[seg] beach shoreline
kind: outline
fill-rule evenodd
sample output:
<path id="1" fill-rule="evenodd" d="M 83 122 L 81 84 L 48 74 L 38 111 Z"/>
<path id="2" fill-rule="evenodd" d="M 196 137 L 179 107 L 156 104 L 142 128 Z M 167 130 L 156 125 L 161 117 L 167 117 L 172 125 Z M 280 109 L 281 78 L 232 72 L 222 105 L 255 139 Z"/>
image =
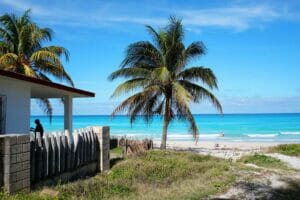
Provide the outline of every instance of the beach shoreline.
<path id="1" fill-rule="evenodd" d="M 186 151 L 204 155 L 209 155 L 221 158 L 229 159 L 234 161 L 237 160 L 243 156 L 252 154 L 257 153 L 261 153 L 266 152 L 268 148 L 282 144 L 288 144 L 281 142 L 251 142 L 245 141 L 247 142 L 229 141 L 200 141 L 197 143 L 190 141 L 167 141 L 167 149 L 171 150 L 182 151 Z M 154 141 L 154 148 L 159 148 L 160 144 L 160 141 Z"/>
<path id="2" fill-rule="evenodd" d="M 205 141 L 201 140 L 203 141 L 198 141 L 197 143 L 194 141 L 167 141 L 167 147 L 172 148 L 193 148 L 197 149 L 199 148 L 214 149 L 218 148 L 219 149 L 225 148 L 226 149 L 245 149 L 243 150 L 259 149 L 266 148 L 282 144 L 292 143 L 290 142 L 283 142 L 277 141 L 272 142 L 254 141 L 225 141 L 219 140 L 209 141 Z M 157 147 L 160 143 L 160 140 L 154 140 L 154 143 Z"/>

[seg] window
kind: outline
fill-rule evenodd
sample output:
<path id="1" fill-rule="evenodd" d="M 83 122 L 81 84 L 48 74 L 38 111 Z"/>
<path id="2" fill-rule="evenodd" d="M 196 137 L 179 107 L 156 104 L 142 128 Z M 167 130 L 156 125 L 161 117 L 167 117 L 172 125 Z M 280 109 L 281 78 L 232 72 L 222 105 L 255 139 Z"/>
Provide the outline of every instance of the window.
<path id="1" fill-rule="evenodd" d="M 5 129 L 6 115 L 6 96 L 2 95 L 0 95 L 0 134 L 4 134 L 5 133 Z"/>

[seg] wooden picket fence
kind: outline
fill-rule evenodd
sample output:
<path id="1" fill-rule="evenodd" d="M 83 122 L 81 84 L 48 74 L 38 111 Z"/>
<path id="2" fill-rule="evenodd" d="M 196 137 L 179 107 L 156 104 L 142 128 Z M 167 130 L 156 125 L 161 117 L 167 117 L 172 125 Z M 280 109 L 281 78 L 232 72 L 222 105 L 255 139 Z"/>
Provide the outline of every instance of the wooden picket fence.
<path id="1" fill-rule="evenodd" d="M 74 131 L 73 135 L 68 132 L 69 131 L 46 134 L 45 133 L 42 139 L 39 134 L 33 135 L 31 137 L 31 144 L 30 163 L 31 183 L 36 183 L 43 180 L 59 175 L 65 172 L 71 172 L 76 169 L 87 164 L 97 161 L 99 157 L 99 143 L 96 135 L 92 128 L 87 128 Z"/>

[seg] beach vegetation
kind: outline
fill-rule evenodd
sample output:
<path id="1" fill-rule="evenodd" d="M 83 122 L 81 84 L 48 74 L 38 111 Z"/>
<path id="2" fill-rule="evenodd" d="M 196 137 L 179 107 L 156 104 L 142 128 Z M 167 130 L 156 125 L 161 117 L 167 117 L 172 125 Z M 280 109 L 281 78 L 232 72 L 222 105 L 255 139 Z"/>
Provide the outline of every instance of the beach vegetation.
<path id="1" fill-rule="evenodd" d="M 22 74 L 28 76 L 48 81 L 51 81 L 51 76 L 65 82 L 72 86 L 74 85 L 72 80 L 68 73 L 65 70 L 60 57 L 64 57 L 68 62 L 69 58 L 69 52 L 64 47 L 58 46 L 46 46 L 43 44 L 51 42 L 53 35 L 53 31 L 49 28 L 42 28 L 32 21 L 30 15 L 30 10 L 26 10 L 21 17 L 11 14 L 5 14 L 0 17 L 0 69 L 6 70 Z M 37 100 L 43 110 L 51 119 L 52 113 L 52 105 L 48 98 L 41 98 Z"/>
<path id="2" fill-rule="evenodd" d="M 161 142 L 161 149 L 165 149 L 167 140 L 167 132 L 170 122 L 175 119 L 183 120 L 188 122 L 190 132 L 197 141 L 199 131 L 193 115 L 189 107 L 191 103 L 198 103 L 204 100 L 209 100 L 222 114 L 222 107 L 216 96 L 211 91 L 218 88 L 217 78 L 211 68 L 203 66 L 194 66 L 188 67 L 194 59 L 201 58 L 206 52 L 206 48 L 203 42 L 196 41 L 187 46 L 183 43 L 184 37 L 184 29 L 181 20 L 171 16 L 169 23 L 166 27 L 156 30 L 150 26 L 145 26 L 153 41 L 141 41 L 130 44 L 127 49 L 125 57 L 119 69 L 109 76 L 110 81 L 119 78 L 127 79 L 117 87 L 111 97 L 115 97 L 133 92 L 135 93 L 118 105 L 112 113 L 112 116 L 126 111 L 130 118 L 130 123 L 134 122 L 138 116 L 142 115 L 146 122 L 150 122 L 154 115 L 159 115 L 163 117 L 163 128 Z"/>
<path id="3" fill-rule="evenodd" d="M 110 150 L 110 155 L 119 156 L 119 157 L 123 155 L 123 148 L 121 147 L 117 147 Z"/>
<path id="4" fill-rule="evenodd" d="M 287 169 L 288 169 L 287 165 L 278 159 L 273 157 L 262 154 L 256 153 L 252 155 L 249 155 L 245 156 L 238 160 L 238 162 L 246 164 L 248 163 L 258 165 L 256 166 L 267 168 Z"/>
<path id="5" fill-rule="evenodd" d="M 206 199 L 212 195 L 218 194 L 226 191 L 231 184 L 235 181 L 236 176 L 232 164 L 228 160 L 217 158 L 211 156 L 197 155 L 192 153 L 171 151 L 151 150 L 137 156 L 128 157 L 114 165 L 109 173 L 99 174 L 94 177 L 69 183 L 51 187 L 49 190 L 58 192 L 52 192 L 55 196 L 43 193 L 43 189 L 37 190 L 29 194 L 17 194 L 24 199 L 176 199 Z M 13 199 L 17 196 L 7 196 L 2 193 L 3 199 Z"/>
<path id="6" fill-rule="evenodd" d="M 296 156 L 300 157 L 300 144 L 283 144 L 269 148 L 269 150 L 267 151 L 274 153 L 278 153 L 283 154 L 289 156 Z"/>

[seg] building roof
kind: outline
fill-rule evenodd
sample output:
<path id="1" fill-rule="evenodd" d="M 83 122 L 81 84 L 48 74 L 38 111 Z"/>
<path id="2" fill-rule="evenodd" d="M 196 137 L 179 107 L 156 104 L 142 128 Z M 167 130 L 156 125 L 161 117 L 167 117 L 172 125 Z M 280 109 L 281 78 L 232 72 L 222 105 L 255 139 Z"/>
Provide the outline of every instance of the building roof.
<path id="1" fill-rule="evenodd" d="M 32 77 L 29 77 L 18 73 L 2 70 L 0 68 L 0 75 L 9 79 L 14 79 L 18 81 L 25 82 L 26 82 L 30 85 L 31 89 L 31 97 L 34 98 L 59 98 L 63 97 L 67 95 L 71 95 L 73 97 L 95 97 L 95 93 L 75 88 L 66 86 L 61 84 L 51 82 Z"/>

